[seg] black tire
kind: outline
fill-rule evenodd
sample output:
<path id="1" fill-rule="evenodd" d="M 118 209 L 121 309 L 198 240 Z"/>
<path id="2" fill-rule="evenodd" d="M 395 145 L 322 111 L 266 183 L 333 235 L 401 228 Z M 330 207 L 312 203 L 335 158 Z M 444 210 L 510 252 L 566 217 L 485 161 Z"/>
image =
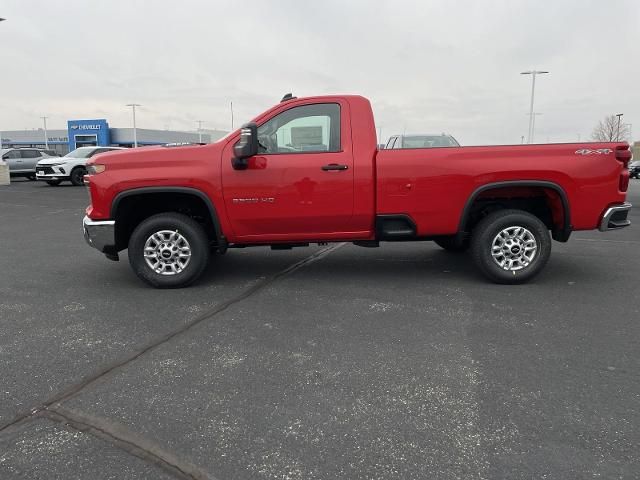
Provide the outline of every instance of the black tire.
<path id="1" fill-rule="evenodd" d="M 47 180 L 46 183 L 51 186 L 56 186 L 60 185 L 61 181 L 62 180 Z"/>
<path id="2" fill-rule="evenodd" d="M 462 239 L 456 236 L 450 236 L 446 237 L 441 237 L 434 240 L 435 243 L 446 251 L 454 253 L 459 253 L 464 252 L 469 249 L 470 245 L 470 241 L 468 238 Z"/>
<path id="3" fill-rule="evenodd" d="M 70 179 L 71 183 L 75 186 L 80 186 L 84 185 L 83 180 L 83 179 L 87 172 L 85 168 L 83 167 L 76 167 L 71 171 L 70 175 Z"/>
<path id="4" fill-rule="evenodd" d="M 128 254 L 130 265 L 138 277 L 150 285 L 157 288 L 178 288 L 187 286 L 196 280 L 204 271 L 209 263 L 210 255 L 209 240 L 203 227 L 193 219 L 185 215 L 171 212 L 154 215 L 146 219 L 137 226 L 130 237 L 128 245 Z M 168 274 L 157 273 L 147 262 L 144 256 L 145 243 L 152 235 L 163 231 L 174 232 L 181 236 L 188 244 L 191 256 L 180 272 Z M 159 248 L 165 244 L 156 243 L 156 247 L 163 253 L 171 251 L 174 247 Z M 158 268 L 164 269 L 162 262 L 158 260 Z M 164 271 L 171 271 L 170 266 Z M 171 259 L 166 260 L 175 264 Z M 173 240 L 167 240 L 168 244 Z"/>
<path id="5" fill-rule="evenodd" d="M 35 181 L 36 179 L 36 175 L 34 172 L 33 174 L 29 174 L 27 175 L 27 179 L 31 181 Z"/>
<path id="6" fill-rule="evenodd" d="M 517 284 L 526 282 L 538 274 L 544 267 L 550 257 L 551 245 L 551 240 L 548 228 L 540 219 L 525 211 L 511 209 L 497 211 L 489 215 L 480 221 L 473 230 L 471 242 L 472 256 L 475 263 L 485 276 L 496 283 L 505 284 Z M 498 234 L 512 228 L 526 228 L 525 239 L 529 239 L 527 244 L 531 247 L 531 235 L 537 248 L 530 262 L 517 260 L 512 270 L 503 268 L 497 263 L 503 258 L 505 266 L 509 268 L 511 260 L 506 256 L 521 253 L 521 247 L 525 245 L 520 238 L 508 237 L 506 241 L 498 239 Z M 501 250 L 506 248 L 506 255 L 494 259 L 492 252 L 495 240 L 498 245 L 504 241 Z M 516 244 L 510 246 L 510 242 Z"/>

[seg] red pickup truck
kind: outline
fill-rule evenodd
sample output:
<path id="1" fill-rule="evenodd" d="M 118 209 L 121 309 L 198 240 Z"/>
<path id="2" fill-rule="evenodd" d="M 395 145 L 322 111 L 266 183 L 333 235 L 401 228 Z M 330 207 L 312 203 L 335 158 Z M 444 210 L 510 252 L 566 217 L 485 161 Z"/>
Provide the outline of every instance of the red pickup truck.
<path id="1" fill-rule="evenodd" d="M 343 95 L 297 98 L 287 95 L 280 103 L 216 143 L 208 145 L 162 146 L 101 154 L 90 161 L 86 181 L 92 198 L 83 221 L 85 240 L 112 260 L 118 260 L 118 252 L 128 248 L 129 262 L 138 277 L 155 287 L 182 287 L 194 281 L 204 271 L 214 250 L 224 254 L 228 248 L 269 245 L 276 250 L 327 242 L 349 242 L 364 247 L 377 247 L 380 241 L 434 241 L 444 249 L 457 252 L 469 249 L 475 263 L 488 278 L 498 283 L 522 283 L 539 273 L 549 258 L 552 238 L 565 243 L 573 230 L 612 230 L 628 226 L 631 205 L 625 202 L 631 154 L 627 143 L 592 143 L 378 150 L 370 101 L 360 96 Z"/>

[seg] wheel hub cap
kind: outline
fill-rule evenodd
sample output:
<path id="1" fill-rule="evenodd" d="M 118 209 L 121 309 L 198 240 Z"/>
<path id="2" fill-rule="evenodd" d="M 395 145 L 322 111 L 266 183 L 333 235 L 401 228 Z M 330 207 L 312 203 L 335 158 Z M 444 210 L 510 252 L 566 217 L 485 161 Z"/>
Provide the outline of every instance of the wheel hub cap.
<path id="1" fill-rule="evenodd" d="M 174 275 L 183 271 L 189 264 L 192 252 L 188 240 L 177 231 L 163 230 L 153 233 L 146 241 L 144 247 L 144 256 L 146 264 L 155 272 L 162 275 Z"/>
<path id="2" fill-rule="evenodd" d="M 528 229 L 518 226 L 512 226 L 504 229 L 497 234 L 494 238 L 491 247 L 492 258 L 498 266 L 507 271 L 515 271 L 520 270 L 528 266 L 534 259 L 537 253 L 537 242 L 534 236 Z"/>

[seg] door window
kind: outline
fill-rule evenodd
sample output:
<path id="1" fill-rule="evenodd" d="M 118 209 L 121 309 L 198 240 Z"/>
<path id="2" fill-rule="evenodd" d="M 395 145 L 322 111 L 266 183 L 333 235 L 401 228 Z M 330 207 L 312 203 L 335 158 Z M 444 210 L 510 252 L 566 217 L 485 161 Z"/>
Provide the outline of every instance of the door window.
<path id="1" fill-rule="evenodd" d="M 340 105 L 333 104 L 318 104 L 295 107 L 279 114 L 258 127 L 259 154 L 278 154 L 324 152 L 341 152 L 340 129 Z"/>
<path id="2" fill-rule="evenodd" d="M 24 149 L 26 150 L 21 150 L 21 157 L 24 158 L 30 158 L 30 159 L 34 158 L 38 158 L 41 156 L 38 151 L 34 150 Z"/>
<path id="3" fill-rule="evenodd" d="M 3 156 L 3 159 L 16 159 L 21 158 L 20 156 L 20 152 L 17 150 L 12 150 Z"/>
<path id="4" fill-rule="evenodd" d="M 90 158 L 98 154 L 103 153 L 109 151 L 109 149 L 103 148 L 98 148 L 90 153 L 87 158 Z"/>

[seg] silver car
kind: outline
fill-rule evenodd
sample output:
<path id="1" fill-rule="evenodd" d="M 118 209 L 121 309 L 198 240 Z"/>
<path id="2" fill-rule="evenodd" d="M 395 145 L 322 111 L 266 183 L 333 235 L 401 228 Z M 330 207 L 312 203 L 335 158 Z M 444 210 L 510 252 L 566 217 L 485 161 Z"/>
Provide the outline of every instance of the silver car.
<path id="1" fill-rule="evenodd" d="M 6 162 L 9 167 L 10 176 L 16 177 L 20 176 L 29 178 L 31 180 L 36 180 L 36 164 L 41 160 L 52 157 L 52 156 L 37 148 L 6 148 L 1 150 L 0 149 L 1 158 Z"/>
<path id="2" fill-rule="evenodd" d="M 386 144 L 385 149 L 415 149 L 426 148 L 449 147 L 458 147 L 460 146 L 456 139 L 452 136 L 444 133 L 440 134 L 422 134 L 400 135 L 395 135 L 390 138 Z"/>

